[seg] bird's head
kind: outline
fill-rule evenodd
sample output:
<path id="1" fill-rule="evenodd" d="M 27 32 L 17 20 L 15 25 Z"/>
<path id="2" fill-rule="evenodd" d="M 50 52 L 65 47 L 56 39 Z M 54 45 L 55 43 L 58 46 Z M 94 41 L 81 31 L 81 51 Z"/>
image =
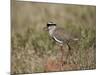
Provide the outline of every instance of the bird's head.
<path id="1" fill-rule="evenodd" d="M 57 28 L 56 27 L 56 23 L 52 22 L 48 22 L 46 27 L 43 28 L 47 31 Z"/>

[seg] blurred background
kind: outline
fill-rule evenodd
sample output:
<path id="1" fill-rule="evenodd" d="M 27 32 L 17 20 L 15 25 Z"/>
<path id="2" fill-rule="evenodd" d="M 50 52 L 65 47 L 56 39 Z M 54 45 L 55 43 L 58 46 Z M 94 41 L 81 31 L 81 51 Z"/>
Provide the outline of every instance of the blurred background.
<path id="1" fill-rule="evenodd" d="M 11 72 L 14 73 L 28 73 L 41 72 L 60 71 L 59 68 L 59 59 L 61 55 L 61 53 L 59 49 L 59 46 L 51 40 L 48 34 L 48 32 L 43 31 L 43 27 L 45 27 L 48 21 L 52 21 L 58 24 L 57 25 L 57 26 L 65 28 L 66 31 L 71 33 L 74 37 L 75 36 L 79 37 L 80 40 L 76 43 L 71 43 L 72 50 L 71 51 L 72 54 L 68 57 L 67 54 L 68 56 L 67 48 L 65 51 L 65 58 L 66 62 L 67 62 L 63 68 L 63 70 L 78 70 L 91 69 L 95 69 L 96 67 L 96 6 L 81 5 L 63 4 L 48 3 L 34 2 L 27 2 L 11 0 Z"/>

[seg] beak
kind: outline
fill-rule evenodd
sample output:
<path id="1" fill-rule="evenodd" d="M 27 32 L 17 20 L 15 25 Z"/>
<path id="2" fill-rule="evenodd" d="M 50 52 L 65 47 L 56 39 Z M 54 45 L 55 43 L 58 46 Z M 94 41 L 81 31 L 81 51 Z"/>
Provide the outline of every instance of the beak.
<path id="1" fill-rule="evenodd" d="M 43 28 L 44 31 L 48 31 L 48 28 L 46 27 Z"/>

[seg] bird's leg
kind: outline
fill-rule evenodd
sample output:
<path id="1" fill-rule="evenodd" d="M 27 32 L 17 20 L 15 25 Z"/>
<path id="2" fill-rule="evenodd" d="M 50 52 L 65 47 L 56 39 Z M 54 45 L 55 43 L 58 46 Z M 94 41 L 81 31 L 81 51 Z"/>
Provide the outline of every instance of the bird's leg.
<path id="1" fill-rule="evenodd" d="M 71 47 L 70 47 L 69 43 L 67 43 L 69 54 L 72 55 L 71 51 Z"/>
<path id="2" fill-rule="evenodd" d="M 61 59 L 63 63 L 64 52 L 63 47 L 64 46 L 61 46 L 61 54 L 62 52 Z"/>
<path id="3" fill-rule="evenodd" d="M 61 58 L 61 64 L 60 69 L 61 71 L 63 66 L 64 60 L 63 62 L 64 54 L 63 46 L 60 46 L 61 52 L 62 53 Z"/>
<path id="4" fill-rule="evenodd" d="M 69 44 L 70 43 L 67 43 L 68 47 L 68 50 L 71 50 L 71 48 Z"/>

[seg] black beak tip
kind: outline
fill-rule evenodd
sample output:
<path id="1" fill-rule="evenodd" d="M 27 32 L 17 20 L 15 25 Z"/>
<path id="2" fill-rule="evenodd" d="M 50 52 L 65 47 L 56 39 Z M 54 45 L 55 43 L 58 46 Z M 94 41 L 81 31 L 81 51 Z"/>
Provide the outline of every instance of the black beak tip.
<path id="1" fill-rule="evenodd" d="M 47 27 L 43 27 L 44 32 L 45 31 L 48 31 Z"/>

